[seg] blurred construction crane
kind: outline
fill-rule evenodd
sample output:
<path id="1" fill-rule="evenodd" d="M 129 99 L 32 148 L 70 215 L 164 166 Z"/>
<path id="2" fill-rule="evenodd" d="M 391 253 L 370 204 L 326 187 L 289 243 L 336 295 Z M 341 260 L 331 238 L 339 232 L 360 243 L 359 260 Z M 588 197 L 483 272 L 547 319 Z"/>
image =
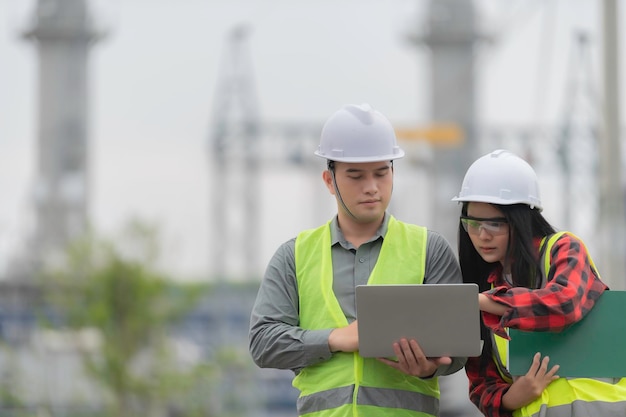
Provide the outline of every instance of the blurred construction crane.
<path id="1" fill-rule="evenodd" d="M 574 34 L 570 58 L 567 83 L 563 102 L 562 131 L 556 142 L 556 149 L 563 172 L 564 186 L 563 204 L 564 214 L 562 221 L 563 226 L 574 230 L 586 239 L 592 241 L 598 212 L 599 191 L 598 186 L 598 176 L 599 156 L 597 150 L 599 127 L 601 115 L 599 97 L 593 81 L 592 62 L 588 34 L 581 32 Z"/>
<path id="2" fill-rule="evenodd" d="M 617 28 L 617 3 L 612 0 L 602 2 L 602 27 L 604 31 L 603 41 L 604 101 L 595 83 L 596 78 L 592 71 L 593 60 L 589 35 L 583 32 L 574 33 L 565 92 L 561 131 L 556 140 L 556 150 L 563 172 L 563 200 L 564 215 L 561 225 L 583 236 L 588 243 L 604 280 L 614 289 L 626 289 L 626 281 L 623 276 L 626 252 L 624 197 L 625 189 L 622 180 L 618 94 L 619 90 L 617 52 L 618 33 Z"/>
<path id="3" fill-rule="evenodd" d="M 257 151 L 260 125 L 258 104 L 247 42 L 250 29 L 245 26 L 238 26 L 229 35 L 224 53 L 222 72 L 218 80 L 212 125 L 209 151 L 213 161 L 213 167 L 211 200 L 213 206 L 212 225 L 216 229 L 209 235 L 213 252 L 213 269 L 219 279 L 224 279 L 227 273 L 226 262 L 229 251 L 235 250 L 242 254 L 241 261 L 249 265 L 244 270 L 244 274 L 251 273 L 250 266 L 255 264 L 255 246 L 258 232 L 258 216 L 254 206 L 258 202 L 259 162 L 255 155 Z M 228 244 L 233 241 L 241 243 L 243 247 L 234 247 Z"/>
<path id="4" fill-rule="evenodd" d="M 212 167 L 211 174 L 212 189 L 210 196 L 212 209 L 209 238 L 212 249 L 210 269 L 218 280 L 233 278 L 233 271 L 242 279 L 258 279 L 260 234 L 260 208 L 261 170 L 281 164 L 306 164 L 315 148 L 321 127 L 320 123 L 273 123 L 261 122 L 249 42 L 251 31 L 249 26 L 241 25 L 232 29 L 227 36 L 217 85 L 210 130 L 209 155 Z"/>

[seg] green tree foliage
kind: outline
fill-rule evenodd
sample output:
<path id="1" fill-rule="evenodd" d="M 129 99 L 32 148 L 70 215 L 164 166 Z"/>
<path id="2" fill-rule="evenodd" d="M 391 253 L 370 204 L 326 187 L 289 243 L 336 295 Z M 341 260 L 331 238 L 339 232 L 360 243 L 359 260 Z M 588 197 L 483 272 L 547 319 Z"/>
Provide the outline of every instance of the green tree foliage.
<path id="1" fill-rule="evenodd" d="M 133 220 L 124 230 L 120 238 L 106 240 L 90 235 L 71 245 L 65 258 L 55 266 L 47 268 L 44 279 L 49 301 L 55 310 L 60 313 L 60 321 L 66 330 L 74 332 L 88 330 L 97 336 L 94 344 L 78 345 L 87 373 L 103 388 L 103 399 L 110 417 L 134 417 L 138 415 L 156 417 L 167 416 L 166 410 L 176 409 L 176 416 L 211 416 L 209 401 L 214 370 L 208 363 L 196 362 L 190 363 L 174 354 L 170 332 L 173 325 L 193 309 L 203 292 L 201 286 L 178 284 L 156 268 L 159 253 L 156 228 Z"/>

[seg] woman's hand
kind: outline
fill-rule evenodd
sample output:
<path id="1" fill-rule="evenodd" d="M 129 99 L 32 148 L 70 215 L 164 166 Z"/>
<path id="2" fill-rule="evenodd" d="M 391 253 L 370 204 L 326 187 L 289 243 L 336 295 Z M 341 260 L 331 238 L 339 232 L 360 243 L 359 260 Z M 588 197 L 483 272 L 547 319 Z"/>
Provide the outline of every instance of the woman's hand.
<path id="1" fill-rule="evenodd" d="M 526 374 L 515 378 L 513 383 L 509 389 L 504 395 L 502 401 L 504 407 L 510 410 L 515 410 L 527 405 L 539 397 L 547 386 L 560 377 L 555 373 L 559 370 L 559 365 L 554 365 L 548 371 L 549 357 L 547 356 L 541 359 L 541 353 L 535 353 L 531 366 Z"/>

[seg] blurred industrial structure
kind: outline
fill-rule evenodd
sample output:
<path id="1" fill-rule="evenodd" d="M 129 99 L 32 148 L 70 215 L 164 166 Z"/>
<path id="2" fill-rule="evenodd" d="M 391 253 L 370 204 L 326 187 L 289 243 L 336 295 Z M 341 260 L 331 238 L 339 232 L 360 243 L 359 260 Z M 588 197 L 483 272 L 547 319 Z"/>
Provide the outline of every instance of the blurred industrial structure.
<path id="1" fill-rule="evenodd" d="M 601 132 L 599 140 L 599 194 L 598 228 L 600 243 L 600 264 L 603 276 L 614 289 L 626 289 L 626 280 L 624 276 L 626 252 L 625 187 L 624 180 L 623 130 L 620 121 L 620 80 L 619 45 L 620 35 L 618 19 L 619 13 L 618 0 L 603 0 L 601 13 L 603 33 L 602 56 L 603 63 L 602 68 L 602 105 Z"/>
<path id="2" fill-rule="evenodd" d="M 316 149 L 321 123 L 302 123 L 288 122 L 270 123 L 260 120 L 259 102 L 256 95 L 256 81 L 254 75 L 249 40 L 252 29 L 248 26 L 242 25 L 234 28 L 227 34 L 219 77 L 217 81 L 213 115 L 211 121 L 208 154 L 210 160 L 212 188 L 210 236 L 219 236 L 220 244 L 214 246 L 211 256 L 212 274 L 220 280 L 239 273 L 246 279 L 257 279 L 260 262 L 258 246 L 261 241 L 260 227 L 261 221 L 259 206 L 261 175 L 269 170 L 278 168 L 287 164 L 310 167 L 312 150 Z M 234 260 L 230 254 L 237 254 L 238 259 Z"/>
<path id="3" fill-rule="evenodd" d="M 38 110 L 37 169 L 33 200 L 35 216 L 35 231 L 28 239 L 28 247 L 20 266 L 29 269 L 31 273 L 48 259 L 58 255 L 70 241 L 85 233 L 88 222 L 87 218 L 89 199 L 89 150 L 88 127 L 89 112 L 88 75 L 88 60 L 89 50 L 104 33 L 97 30 L 94 26 L 85 0 L 38 0 L 36 12 L 32 20 L 32 26 L 23 34 L 25 38 L 32 41 L 37 51 L 39 64 L 38 77 Z"/>
<path id="4" fill-rule="evenodd" d="M 430 122 L 427 126 L 398 125 L 397 134 L 410 156 L 402 162 L 403 178 L 416 177 L 429 197 L 428 201 L 413 202 L 401 192 L 395 193 L 391 209 L 400 212 L 420 213 L 429 227 L 440 232 L 454 245 L 456 241 L 456 223 L 449 221 L 458 215 L 458 207 L 449 201 L 456 194 L 464 172 L 476 157 L 496 147 L 506 147 L 528 159 L 536 168 L 542 180 L 549 176 L 558 178 L 557 192 L 562 194 L 559 207 L 550 209 L 560 214 L 555 223 L 560 228 L 569 228 L 584 236 L 609 282 L 614 276 L 613 288 L 626 287 L 626 281 L 618 275 L 625 262 L 611 254 L 622 253 L 623 238 L 618 238 L 615 231 L 624 228 L 623 216 L 612 219 L 606 233 L 599 237 L 596 232 L 607 220 L 599 213 L 611 207 L 622 214 L 624 193 L 619 162 L 612 162 L 601 156 L 602 149 L 613 158 L 621 153 L 618 128 L 611 133 L 603 127 L 602 90 L 592 69 L 593 59 L 586 33 L 573 33 L 568 73 L 564 75 L 561 123 L 553 126 L 486 126 L 479 123 L 476 107 L 476 83 L 481 70 L 479 55 L 492 46 L 498 34 L 487 33 L 473 2 L 450 0 L 429 1 L 425 22 L 416 22 L 414 30 L 405 35 L 418 53 L 428 56 L 430 67 L 428 74 Z M 258 200 L 259 182 L 265 173 L 290 165 L 317 173 L 320 167 L 310 155 L 316 147 L 323 120 L 303 122 L 271 122 L 261 120 L 249 43 L 251 28 L 242 26 L 233 28 L 226 41 L 220 75 L 217 85 L 209 141 L 209 153 L 213 194 L 211 198 L 210 236 L 219 236 L 219 244 L 213 246 L 210 254 L 212 274 L 217 277 L 253 277 L 262 270 L 264 262 L 258 258 L 257 244 L 261 242 Z M 612 98 L 619 89 L 616 80 L 604 88 L 604 96 Z M 605 39 L 616 39 L 616 35 L 607 31 Z M 233 253 L 246 254 L 235 261 Z M 608 61 L 604 67 L 616 67 Z"/>
<path id="5" fill-rule="evenodd" d="M 437 215 L 432 217 L 428 226 L 440 232 L 452 243 L 456 242 L 457 223 L 449 220 L 458 217 L 458 207 L 450 203 L 450 199 L 458 193 L 458 188 L 465 170 L 481 153 L 477 125 L 476 94 L 477 52 L 480 45 L 486 38 L 480 31 L 474 1 L 438 0 L 429 2 L 426 22 L 414 26 L 418 28 L 426 28 L 409 34 L 409 40 L 416 46 L 427 51 L 429 55 L 430 70 L 427 82 L 431 87 L 429 99 L 430 105 L 429 119 L 436 124 L 453 124 L 459 127 L 462 138 L 451 146 L 446 142 L 442 143 L 433 142 L 432 170 L 429 175 L 432 180 L 431 193 Z"/>
<path id="6" fill-rule="evenodd" d="M 431 0 L 426 21 L 415 25 L 426 29 L 408 34 L 413 46 L 430 55 L 430 101 L 432 126 L 399 127 L 398 134 L 410 154 L 406 159 L 420 165 L 415 171 L 429 186 L 429 227 L 439 231 L 455 245 L 457 208 L 451 201 L 467 167 L 478 155 L 496 147 L 507 147 L 532 160 L 537 166 L 548 165 L 559 167 L 564 193 L 563 226 L 579 230 L 585 219 L 593 218 L 585 232 L 591 235 L 598 228 L 595 259 L 613 289 L 624 289 L 625 220 L 621 162 L 618 87 L 616 0 L 604 0 L 605 46 L 603 106 L 589 71 L 578 74 L 589 65 L 589 45 L 584 34 L 575 34 L 570 83 L 565 88 L 562 126 L 513 128 L 479 126 L 476 118 L 476 50 L 488 36 L 480 31 L 479 15 L 473 2 L 464 0 Z M 220 285 L 176 331 L 182 339 L 193 341 L 207 361 L 223 347 L 247 358 L 247 324 L 259 271 L 258 246 L 263 244 L 260 229 L 263 219 L 258 209 L 260 180 L 266 172 L 287 165 L 318 173 L 321 167 L 312 157 L 323 121 L 270 123 L 261 119 L 249 46 L 250 27 L 239 26 L 227 36 L 211 121 L 208 149 L 213 187 L 209 236 L 212 242 L 211 274 Z M 53 357 L 41 354 L 43 340 L 38 337 L 34 308 L 41 294 L 30 278 L 42 265 L 56 257 L 73 238 L 85 232 L 89 222 L 88 51 L 103 34 L 94 27 L 87 0 L 38 0 L 32 26 L 23 35 L 37 47 L 39 62 L 39 128 L 37 142 L 37 181 L 34 197 L 35 229 L 27 244 L 27 251 L 13 262 L 0 292 L 0 338 L 10 346 L 19 347 L 21 363 L 43 364 Z M 290 384 L 291 372 L 247 368 L 224 381 L 221 409 L 244 406 L 249 417 L 289 415 L 294 409 L 295 393 Z M 477 412 L 467 400 L 464 378 L 442 383 L 442 416 L 471 416 Z M 39 378 L 33 367 L 0 360 L 0 390 L 22 370 L 21 379 Z M 40 383 L 30 402 L 50 401 L 59 386 L 42 387 Z M 236 385 L 246 387 L 247 398 L 229 399 Z M 236 276 L 251 285 L 238 287 L 227 285 Z M 392 209 L 402 210 L 403 202 L 397 192 Z M 64 394 L 55 398 L 59 407 L 62 399 L 73 400 Z M 55 385 L 63 380 L 49 378 L 43 382 Z M 76 366 L 69 358 L 68 367 Z"/>

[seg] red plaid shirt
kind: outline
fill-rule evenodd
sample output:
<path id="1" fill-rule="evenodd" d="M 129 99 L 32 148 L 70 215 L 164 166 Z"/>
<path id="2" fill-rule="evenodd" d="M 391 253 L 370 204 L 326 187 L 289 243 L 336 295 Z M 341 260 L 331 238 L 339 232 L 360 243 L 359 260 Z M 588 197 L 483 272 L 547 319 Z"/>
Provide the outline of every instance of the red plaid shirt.
<path id="1" fill-rule="evenodd" d="M 512 287 L 503 279 L 501 267 L 493 272 L 488 280 L 495 288 L 485 293 L 492 300 L 510 307 L 503 316 L 482 312 L 483 321 L 494 333 L 508 339 L 505 329 L 508 327 L 532 331 L 559 331 L 583 318 L 593 306 L 595 302 L 607 287 L 593 272 L 585 246 L 579 239 L 569 234 L 565 234 L 556 241 L 551 250 L 550 268 L 547 274 L 547 283 L 543 288 L 534 290 L 523 287 Z M 510 386 L 501 376 L 492 358 L 468 358 L 465 368 L 470 384 L 470 399 L 484 415 L 492 417 L 511 417 L 513 412 L 502 408 L 502 398 Z M 539 240 L 535 243 L 539 249 Z"/>

